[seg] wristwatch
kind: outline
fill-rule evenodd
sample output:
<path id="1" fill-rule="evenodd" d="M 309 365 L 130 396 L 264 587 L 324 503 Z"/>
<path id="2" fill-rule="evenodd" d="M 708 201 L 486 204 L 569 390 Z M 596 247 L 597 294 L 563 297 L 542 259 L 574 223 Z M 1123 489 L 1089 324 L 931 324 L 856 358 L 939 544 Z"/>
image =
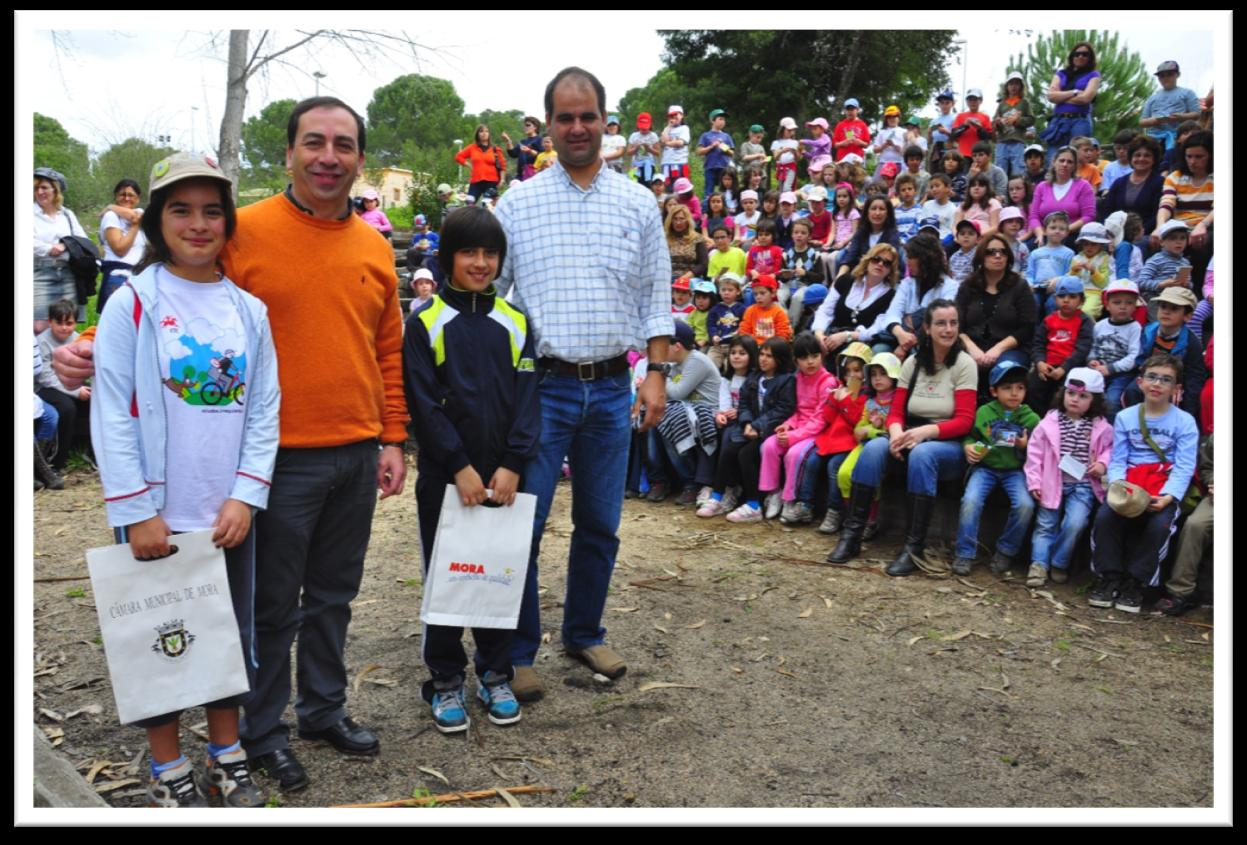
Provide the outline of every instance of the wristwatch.
<path id="1" fill-rule="evenodd" d="M 669 374 L 670 368 L 670 364 L 666 363 L 654 363 L 652 362 L 647 364 L 646 369 L 647 373 L 654 372 L 660 373 L 665 377 Z"/>
<path id="2" fill-rule="evenodd" d="M 406 444 L 407 442 L 404 438 L 404 440 L 392 442 L 381 442 L 380 448 L 383 448 L 393 446 L 405 450 Z"/>

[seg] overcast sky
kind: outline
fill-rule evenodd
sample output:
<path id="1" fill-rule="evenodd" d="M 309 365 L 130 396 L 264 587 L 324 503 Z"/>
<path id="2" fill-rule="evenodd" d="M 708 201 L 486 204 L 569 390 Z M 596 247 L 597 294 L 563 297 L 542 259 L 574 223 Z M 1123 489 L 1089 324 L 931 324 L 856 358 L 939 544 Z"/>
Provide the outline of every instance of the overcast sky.
<path id="1" fill-rule="evenodd" d="M 662 41 L 653 27 L 705 26 L 704 14 L 664 15 L 660 18 L 629 12 L 545 21 L 540 16 L 490 15 L 497 25 L 488 29 L 476 15 L 412 12 L 408 22 L 403 15 L 326 15 L 317 26 L 396 31 L 403 28 L 421 45 L 417 60 L 406 54 L 367 61 L 337 45 L 291 52 L 289 64 L 277 65 L 250 86 L 247 107 L 248 118 L 273 99 L 310 97 L 316 89 L 312 71 L 325 72 L 320 91 L 339 97 L 363 111 L 376 88 L 405 73 L 418 72 L 452 80 L 468 111 L 516 109 L 540 115 L 544 83 L 565 65 L 577 64 L 593 70 L 604 82 L 611 108 L 627 89 L 643 85 L 661 66 Z M 286 44 L 300 37 L 287 18 L 257 15 L 198 21 L 186 15 L 74 14 L 75 29 L 63 31 L 62 49 L 54 49 L 48 21 L 29 14 L 19 16 L 17 72 L 20 115 L 37 111 L 54 117 L 95 152 L 134 134 L 150 140 L 168 134 L 177 148 L 215 149 L 224 102 L 225 44 L 219 26 L 276 27 L 276 42 Z M 1214 31 L 1224 17 L 1187 18 L 1179 32 L 1171 24 L 1155 29 L 1119 30 L 1150 68 L 1169 58 L 1179 61 L 1183 73 L 1180 83 L 1203 95 L 1214 80 Z M 968 41 L 965 84 L 991 92 L 1002 79 L 1009 57 L 1023 50 L 1032 37 L 1019 30 L 967 26 L 964 16 L 912 20 L 905 22 L 928 27 L 959 25 L 959 38 Z M 818 22 L 808 14 L 741 22 L 737 25 L 808 27 Z M 963 89 L 961 55 L 947 67 L 955 89 Z M 829 18 L 828 25 L 845 25 L 843 18 Z"/>

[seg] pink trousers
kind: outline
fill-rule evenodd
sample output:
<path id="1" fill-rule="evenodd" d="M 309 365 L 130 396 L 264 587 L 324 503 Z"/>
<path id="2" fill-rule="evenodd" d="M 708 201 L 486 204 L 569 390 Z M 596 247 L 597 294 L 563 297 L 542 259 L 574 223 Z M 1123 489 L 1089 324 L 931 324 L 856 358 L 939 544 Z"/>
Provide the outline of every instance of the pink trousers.
<path id="1" fill-rule="evenodd" d="M 761 493 L 769 493 L 780 489 L 780 469 L 782 464 L 784 472 L 783 493 L 783 501 L 790 502 L 795 500 L 798 481 L 802 467 L 809 450 L 815 446 L 814 437 L 792 444 L 787 447 L 781 446 L 776 435 L 771 435 L 763 444 L 761 451 L 761 463 L 758 488 Z"/>

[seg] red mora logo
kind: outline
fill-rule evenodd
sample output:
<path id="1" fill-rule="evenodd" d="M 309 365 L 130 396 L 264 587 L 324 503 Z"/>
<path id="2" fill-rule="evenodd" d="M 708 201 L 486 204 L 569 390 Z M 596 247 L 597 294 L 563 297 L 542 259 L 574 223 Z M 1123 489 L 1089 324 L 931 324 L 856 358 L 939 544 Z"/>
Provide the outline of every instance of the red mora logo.
<path id="1" fill-rule="evenodd" d="M 476 574 L 486 574 L 485 568 L 482 564 L 459 562 L 450 562 L 449 569 L 450 572 L 456 572 Z"/>

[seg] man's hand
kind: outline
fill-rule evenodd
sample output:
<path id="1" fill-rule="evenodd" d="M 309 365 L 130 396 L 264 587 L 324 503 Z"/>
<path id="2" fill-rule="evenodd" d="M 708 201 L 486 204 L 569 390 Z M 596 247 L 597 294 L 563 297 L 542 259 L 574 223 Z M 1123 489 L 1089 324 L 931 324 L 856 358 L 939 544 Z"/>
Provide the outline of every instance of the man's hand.
<path id="1" fill-rule="evenodd" d="M 381 494 L 380 498 L 383 499 L 395 494 L 401 493 L 404 485 L 407 470 L 402 447 L 397 445 L 387 445 L 382 448 L 379 456 L 377 472 L 377 481 Z"/>
<path id="2" fill-rule="evenodd" d="M 500 466 L 495 472 L 489 483 L 488 488 L 493 491 L 492 501 L 500 505 L 509 506 L 514 503 L 519 481 L 519 474 Z"/>
<path id="3" fill-rule="evenodd" d="M 146 520 L 128 526 L 127 531 L 132 552 L 136 560 L 149 561 L 165 558 L 177 550 L 168 543 L 168 538 L 171 532 L 161 516 L 157 515 Z"/>
<path id="4" fill-rule="evenodd" d="M 93 350 L 93 340 L 79 340 L 53 350 L 52 368 L 65 387 L 72 390 L 82 386 L 85 380 L 94 375 Z"/>
<path id="5" fill-rule="evenodd" d="M 468 465 L 456 473 L 454 477 L 454 482 L 463 505 L 467 507 L 471 507 L 480 504 L 486 500 L 487 496 L 485 487 L 479 475 L 473 466 Z"/>
<path id="6" fill-rule="evenodd" d="M 645 408 L 645 414 L 637 430 L 643 432 L 655 428 L 664 415 L 666 401 L 666 390 L 665 377 L 660 372 L 650 372 L 638 390 L 638 399 Z"/>
<path id="7" fill-rule="evenodd" d="M 224 502 L 213 525 L 214 532 L 212 538 L 215 545 L 219 548 L 234 548 L 243 542 L 249 532 L 252 520 L 252 514 L 251 507 L 245 503 L 231 498 Z"/>

